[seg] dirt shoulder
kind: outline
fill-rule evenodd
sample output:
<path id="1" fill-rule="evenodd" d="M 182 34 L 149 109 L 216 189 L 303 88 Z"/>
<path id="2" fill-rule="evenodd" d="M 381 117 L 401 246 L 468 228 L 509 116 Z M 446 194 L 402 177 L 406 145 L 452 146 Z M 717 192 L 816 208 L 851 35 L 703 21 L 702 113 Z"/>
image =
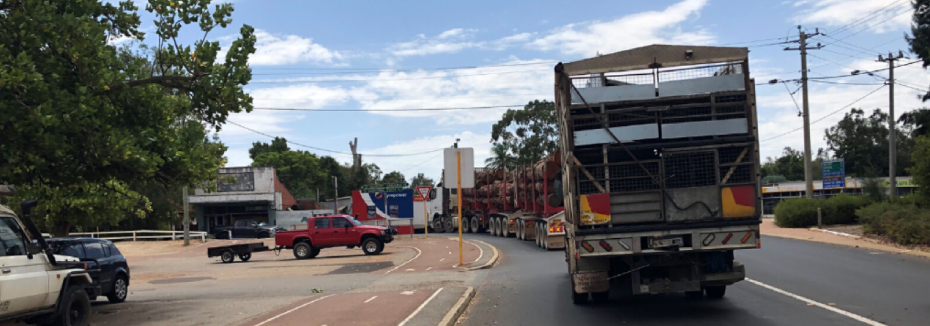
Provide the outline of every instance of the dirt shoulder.
<path id="1" fill-rule="evenodd" d="M 780 228 L 774 224 L 774 219 L 768 218 L 764 218 L 761 227 L 761 232 L 763 236 L 771 236 L 827 243 L 867 249 L 884 251 L 893 253 L 904 254 L 922 257 L 930 259 L 930 252 L 922 251 L 923 248 L 909 248 L 886 243 L 880 240 L 867 238 L 860 235 L 861 229 L 857 230 L 848 226 L 839 226 L 829 227 L 823 230 L 818 229 L 794 228 Z"/>

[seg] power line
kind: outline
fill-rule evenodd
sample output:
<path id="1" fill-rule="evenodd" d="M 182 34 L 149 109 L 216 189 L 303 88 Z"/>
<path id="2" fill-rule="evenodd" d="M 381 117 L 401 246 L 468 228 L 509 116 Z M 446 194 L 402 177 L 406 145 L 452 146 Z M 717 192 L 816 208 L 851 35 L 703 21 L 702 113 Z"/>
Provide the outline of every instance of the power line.
<path id="1" fill-rule="evenodd" d="M 875 18 L 879 16 L 882 11 L 887 12 L 896 9 L 903 4 L 900 3 L 907 0 L 898 0 L 874 11 L 860 18 L 833 31 L 829 32 L 831 34 L 838 34 L 856 25 L 858 25 Z M 892 6 L 897 5 L 894 8 L 886 9 Z"/>
<path id="2" fill-rule="evenodd" d="M 883 83 L 850 83 L 834 82 L 822 80 L 809 80 L 812 82 L 841 85 L 886 85 Z"/>
<path id="3" fill-rule="evenodd" d="M 871 26 L 868 26 L 852 34 L 846 36 L 831 43 L 826 44 L 826 45 L 830 45 L 835 44 L 835 43 L 849 38 L 867 30 L 871 29 L 876 26 L 878 26 L 905 13 L 909 13 L 910 9 L 907 9 L 890 17 L 878 23 Z"/>
<path id="4" fill-rule="evenodd" d="M 443 155 L 443 153 L 441 153 L 439 154 L 434 156 L 424 161 L 419 164 L 412 166 L 401 171 L 400 170 L 401 173 L 406 172 L 412 169 L 423 165 Z"/>
<path id="5" fill-rule="evenodd" d="M 518 105 L 509 105 L 489 106 L 467 107 L 432 108 L 418 108 L 396 109 L 324 109 L 302 108 L 273 108 L 269 107 L 263 108 L 252 108 L 258 110 L 285 111 L 304 111 L 327 112 L 393 112 L 416 111 L 440 111 L 463 110 L 472 110 L 495 109 L 504 108 L 523 107 L 527 104 L 520 104 Z"/>
<path id="6" fill-rule="evenodd" d="M 796 107 L 798 110 L 799 114 L 801 114 L 801 110 L 802 111 L 795 98 L 793 97 L 794 93 L 791 92 L 787 85 L 787 83 L 782 83 L 785 87 L 789 94 Z"/>
<path id="7" fill-rule="evenodd" d="M 432 150 L 424 152 L 417 153 L 401 154 L 362 154 L 366 156 L 383 157 L 393 157 L 410 156 L 421 155 L 444 150 L 442 148 L 440 149 Z M 291 141 L 286 141 L 286 143 L 297 146 L 316 150 L 326 152 L 337 154 L 348 155 L 353 155 L 353 153 L 336 151 L 302 144 Z M 278 137 L 246 127 L 242 125 L 229 120 L 225 121 L 232 124 L 249 131 L 271 138 L 278 138 Z"/>
<path id="8" fill-rule="evenodd" d="M 830 116 L 839 112 L 855 104 L 882 89 L 885 85 L 884 84 L 864 96 L 859 98 L 852 102 L 818 119 L 811 122 L 810 124 L 812 125 L 825 119 Z M 761 142 L 769 141 L 770 140 L 784 136 L 797 131 L 803 129 L 803 127 L 797 128 L 781 134 L 762 140 Z"/>
<path id="9" fill-rule="evenodd" d="M 518 73 L 522 73 L 538 71 L 548 71 L 552 69 L 533 69 L 531 70 L 510 71 L 500 72 L 493 72 L 474 74 L 439 76 L 410 78 L 392 79 L 374 79 L 370 78 L 364 79 L 331 79 L 287 80 L 261 80 L 251 81 L 254 83 L 299 83 L 303 82 L 324 83 L 357 82 L 370 82 L 393 81 L 403 81 L 418 80 L 437 79 L 454 78 L 463 77 L 489 75 L 507 74 Z"/>

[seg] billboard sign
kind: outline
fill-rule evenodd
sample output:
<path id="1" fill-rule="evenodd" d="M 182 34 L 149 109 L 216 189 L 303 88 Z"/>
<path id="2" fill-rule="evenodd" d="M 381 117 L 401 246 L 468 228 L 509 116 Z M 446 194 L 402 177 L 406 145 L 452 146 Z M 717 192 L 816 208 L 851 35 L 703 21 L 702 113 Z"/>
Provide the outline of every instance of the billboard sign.
<path id="1" fill-rule="evenodd" d="M 831 160 L 822 160 L 822 171 L 823 189 L 838 188 L 845 188 L 845 161 L 843 158 Z"/>

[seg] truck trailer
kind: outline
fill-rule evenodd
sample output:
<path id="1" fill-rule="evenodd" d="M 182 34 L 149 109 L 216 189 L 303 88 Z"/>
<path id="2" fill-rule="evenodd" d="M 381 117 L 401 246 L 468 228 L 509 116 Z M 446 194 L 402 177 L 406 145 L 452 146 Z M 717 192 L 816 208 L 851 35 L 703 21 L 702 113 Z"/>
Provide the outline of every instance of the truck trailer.
<path id="1" fill-rule="evenodd" d="M 575 304 L 608 300 L 611 292 L 638 294 L 683 293 L 690 297 L 722 298 L 727 286 L 745 279 L 745 267 L 734 259 L 734 250 L 760 248 L 761 199 L 759 183 L 760 166 L 754 82 L 749 73 L 748 50 L 742 47 L 651 45 L 555 66 L 555 96 L 560 141 L 566 241 L 565 255 L 571 277 L 572 300 Z"/>

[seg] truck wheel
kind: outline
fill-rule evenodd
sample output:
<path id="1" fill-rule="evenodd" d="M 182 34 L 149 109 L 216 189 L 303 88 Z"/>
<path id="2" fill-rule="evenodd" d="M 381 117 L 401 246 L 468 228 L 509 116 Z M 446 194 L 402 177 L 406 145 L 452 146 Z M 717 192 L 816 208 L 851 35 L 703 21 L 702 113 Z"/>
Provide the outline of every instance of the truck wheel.
<path id="1" fill-rule="evenodd" d="M 376 238 L 369 238 L 362 242 L 362 249 L 366 255 L 375 255 L 380 254 L 383 249 L 383 244 Z"/>
<path id="2" fill-rule="evenodd" d="M 221 254 L 221 258 L 223 263 L 229 263 L 233 262 L 235 258 L 235 254 L 230 250 L 226 250 Z"/>
<path id="3" fill-rule="evenodd" d="M 470 219 L 466 217 L 462 219 L 462 232 L 465 233 L 469 233 L 471 232 L 470 223 Z"/>
<path id="4" fill-rule="evenodd" d="M 481 232 L 480 222 L 477 216 L 472 216 L 470 222 L 471 232 L 476 234 Z"/>
<path id="5" fill-rule="evenodd" d="M 537 246 L 541 248 L 542 247 L 541 238 L 541 228 L 540 223 L 535 223 L 536 237 L 535 241 Z"/>
<path id="6" fill-rule="evenodd" d="M 452 219 L 453 218 L 447 217 L 443 219 L 443 227 L 446 233 L 447 232 L 454 232 L 456 229 Z"/>
<path id="7" fill-rule="evenodd" d="M 705 290 L 707 297 L 711 299 L 720 299 L 724 297 L 726 289 L 726 286 L 713 286 L 711 287 L 706 287 Z"/>
<path id="8" fill-rule="evenodd" d="M 510 221 L 505 218 L 500 219 L 501 232 L 500 230 L 501 237 L 509 238 L 511 235 L 509 228 L 509 222 Z"/>
<path id="9" fill-rule="evenodd" d="M 588 294 L 586 293 L 579 293 L 575 292 L 573 284 L 571 288 L 572 294 L 572 300 L 573 304 L 578 305 L 586 304 L 588 300 Z"/>
<path id="10" fill-rule="evenodd" d="M 516 223 L 516 238 L 519 240 L 525 240 L 525 234 L 524 223 L 523 221 L 518 219 Z"/>
<path id="11" fill-rule="evenodd" d="M 63 326 L 82 326 L 87 325 L 91 307 L 89 298 L 85 290 L 78 286 L 73 286 L 69 288 L 61 299 L 61 306 L 63 310 L 55 317 L 50 325 Z"/>
<path id="12" fill-rule="evenodd" d="M 122 274 L 119 274 L 114 281 L 113 289 L 111 293 L 107 294 L 108 301 L 111 303 L 121 303 L 125 301 L 128 295 L 128 280 L 126 276 Z"/>
<path id="13" fill-rule="evenodd" d="M 251 257 L 251 253 L 247 253 L 245 254 L 240 254 L 237 256 L 241 259 L 240 260 L 244 262 L 249 260 Z"/>
<path id="14" fill-rule="evenodd" d="M 495 218 L 494 218 L 490 220 L 491 228 L 491 234 L 494 236 L 499 236 L 499 230 L 500 228 L 499 223 L 499 219 Z"/>
<path id="15" fill-rule="evenodd" d="M 445 231 L 443 227 L 443 222 L 442 218 L 437 216 L 433 221 L 433 227 L 436 233 L 444 233 Z"/>
<path id="16" fill-rule="evenodd" d="M 267 238 L 271 237 L 270 236 L 269 233 L 265 232 L 261 232 L 258 236 L 258 238 L 262 239 Z"/>
<path id="17" fill-rule="evenodd" d="M 296 259 L 305 259 L 312 258 L 316 256 L 311 253 L 315 250 L 308 243 L 304 242 L 300 242 L 294 246 L 293 251 L 294 255 Z"/>
<path id="18" fill-rule="evenodd" d="M 597 292 L 591 293 L 591 297 L 594 302 L 597 303 L 603 303 L 609 301 L 609 291 L 605 291 L 603 292 Z"/>

